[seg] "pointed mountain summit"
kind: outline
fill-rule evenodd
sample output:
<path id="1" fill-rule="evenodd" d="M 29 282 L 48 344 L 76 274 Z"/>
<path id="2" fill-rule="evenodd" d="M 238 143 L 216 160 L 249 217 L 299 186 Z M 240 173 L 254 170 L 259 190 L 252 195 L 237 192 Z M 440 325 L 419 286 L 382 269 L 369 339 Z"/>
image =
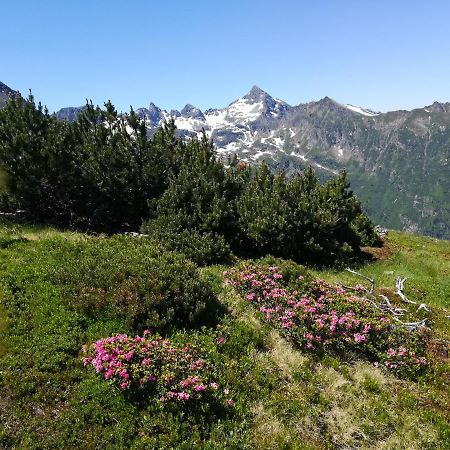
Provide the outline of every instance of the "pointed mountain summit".
<path id="1" fill-rule="evenodd" d="M 151 102 L 148 108 L 139 108 L 136 112 L 140 118 L 145 120 L 148 125 L 153 126 L 158 126 L 163 119 L 164 119 L 164 115 L 162 110 L 152 102 Z"/>
<path id="2" fill-rule="evenodd" d="M 448 109 L 444 106 L 448 106 L 448 104 L 446 104 L 435 101 L 434 103 L 426 107 L 427 110 L 437 113 L 445 113 L 447 110 Z"/>
<path id="3" fill-rule="evenodd" d="M 228 116 L 236 116 L 236 118 L 241 118 L 244 117 L 245 122 L 255 121 L 261 118 L 279 118 L 283 116 L 290 107 L 288 104 L 281 100 L 274 98 L 255 84 L 248 93 L 229 105 L 228 109 Z"/>
<path id="4" fill-rule="evenodd" d="M 7 92 L 12 94 L 15 93 L 10 87 L 5 84 L 1 82 L 0 83 L 0 92 Z"/>
<path id="5" fill-rule="evenodd" d="M 241 98 L 245 99 L 250 102 L 259 102 L 268 98 L 272 98 L 269 94 L 260 88 L 258 86 L 254 85 L 249 92 Z"/>
<path id="6" fill-rule="evenodd" d="M 328 96 L 323 97 L 325 98 L 320 99 L 317 103 L 319 103 L 325 105 L 336 105 L 340 104 Z"/>
<path id="7" fill-rule="evenodd" d="M 171 109 L 170 112 L 170 116 L 175 117 L 181 117 L 181 115 L 180 111 L 179 111 L 175 109 Z"/>
<path id="8" fill-rule="evenodd" d="M 305 105 L 298 105 L 302 108 L 305 106 L 308 108 L 313 109 L 317 111 L 322 111 L 322 113 L 333 112 L 337 114 L 356 114 L 361 116 L 372 117 L 379 115 L 379 113 L 372 111 L 372 110 L 349 104 L 343 104 L 327 96 L 316 102 L 311 102 Z"/>
<path id="9" fill-rule="evenodd" d="M 181 115 L 182 117 L 190 119 L 205 120 L 205 117 L 201 110 L 190 104 L 186 104 L 186 105 L 181 111 Z"/>

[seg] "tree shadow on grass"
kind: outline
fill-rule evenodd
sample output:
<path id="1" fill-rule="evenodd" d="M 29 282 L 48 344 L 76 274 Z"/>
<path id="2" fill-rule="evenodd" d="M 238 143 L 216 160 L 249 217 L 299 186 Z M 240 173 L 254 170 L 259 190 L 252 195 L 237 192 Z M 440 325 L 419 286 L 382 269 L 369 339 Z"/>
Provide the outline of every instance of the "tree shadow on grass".
<path id="1" fill-rule="evenodd" d="M 25 243 L 29 242 L 29 240 L 23 237 L 1 237 L 0 240 L 0 249 L 6 249 L 15 244 L 20 243 Z"/>

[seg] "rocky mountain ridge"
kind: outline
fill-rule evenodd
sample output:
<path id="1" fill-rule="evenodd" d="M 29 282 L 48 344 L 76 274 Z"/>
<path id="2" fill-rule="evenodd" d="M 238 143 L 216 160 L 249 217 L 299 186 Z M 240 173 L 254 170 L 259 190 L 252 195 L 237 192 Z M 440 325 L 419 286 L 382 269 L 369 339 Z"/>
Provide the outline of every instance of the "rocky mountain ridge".
<path id="1" fill-rule="evenodd" d="M 370 215 L 382 225 L 450 239 L 450 103 L 438 103 L 409 111 L 403 110 L 381 113 L 347 104 L 341 104 L 326 96 L 319 101 L 292 106 L 271 96 L 255 86 L 248 93 L 225 108 L 202 111 L 190 105 L 179 111 L 166 112 L 152 104 L 150 108 L 139 108 L 138 113 L 146 122 L 150 133 L 172 116 L 181 136 L 201 135 L 203 130 L 213 141 L 220 156 L 237 154 L 241 160 L 250 163 L 265 161 L 273 168 L 282 169 L 288 173 L 299 171 L 311 164 L 324 179 L 342 170 L 347 170 L 353 187 Z"/>

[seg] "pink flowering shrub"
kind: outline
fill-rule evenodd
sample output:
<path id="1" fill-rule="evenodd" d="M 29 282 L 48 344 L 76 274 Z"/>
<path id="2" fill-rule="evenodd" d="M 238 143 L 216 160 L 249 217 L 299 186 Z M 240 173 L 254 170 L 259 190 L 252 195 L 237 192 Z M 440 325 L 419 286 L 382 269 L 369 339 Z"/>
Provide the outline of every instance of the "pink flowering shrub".
<path id="1" fill-rule="evenodd" d="M 424 371 L 429 366 L 430 362 L 426 356 L 429 339 L 429 333 L 425 332 L 411 332 L 401 329 L 394 329 L 387 337 L 378 355 L 378 360 L 386 367 L 392 371 L 400 375 L 414 375 Z"/>
<path id="2" fill-rule="evenodd" d="M 349 351 L 383 363 L 386 367 L 399 373 L 416 372 L 422 369 L 427 363 L 423 354 L 424 346 L 420 347 L 420 338 L 409 339 L 412 348 L 402 350 L 401 343 L 407 340 L 412 333 L 401 331 L 394 332 L 392 318 L 384 314 L 360 296 L 341 287 L 333 286 L 322 280 L 309 280 L 301 275 L 293 289 L 283 281 L 283 275 L 277 266 L 245 265 L 224 273 L 227 283 L 233 286 L 262 314 L 263 318 L 281 330 L 303 348 L 318 351 L 332 350 L 344 353 Z M 394 341 L 401 350 L 399 355 L 398 348 L 394 356 L 387 353 Z"/>
<path id="3" fill-rule="evenodd" d="M 173 344 L 157 335 L 152 335 L 146 330 L 142 336 L 131 337 L 125 334 L 113 336 L 99 340 L 90 347 L 83 346 L 84 355 L 83 362 L 84 366 L 92 366 L 102 378 L 121 390 L 134 393 L 144 390 L 161 402 L 183 402 L 200 401 L 214 398 L 223 402 L 224 391 L 219 389 L 217 382 L 211 378 L 206 360 L 202 356 L 201 349 L 189 343 L 183 346 Z M 227 405 L 232 403 L 232 399 L 227 399 Z"/>
<path id="4" fill-rule="evenodd" d="M 423 356 L 417 356 L 415 350 L 409 350 L 401 345 L 396 348 L 391 347 L 387 350 L 384 363 L 386 367 L 397 371 L 404 367 L 415 367 L 419 368 L 422 366 L 426 366 L 428 360 Z"/>

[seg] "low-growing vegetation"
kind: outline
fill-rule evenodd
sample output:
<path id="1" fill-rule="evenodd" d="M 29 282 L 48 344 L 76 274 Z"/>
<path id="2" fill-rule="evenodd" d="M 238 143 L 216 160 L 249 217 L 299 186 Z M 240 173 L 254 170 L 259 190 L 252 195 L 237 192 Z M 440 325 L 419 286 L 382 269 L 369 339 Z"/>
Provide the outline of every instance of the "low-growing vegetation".
<path id="1" fill-rule="evenodd" d="M 373 306 L 370 301 L 362 297 L 363 289 L 356 287 L 354 292 L 348 292 L 342 287 L 335 287 L 322 280 L 309 280 L 302 275 L 288 285 L 283 281 L 284 277 L 278 266 L 251 265 L 245 264 L 243 266 L 224 273 L 227 283 L 235 287 L 263 315 L 264 319 L 278 328 L 298 345 L 311 351 L 331 349 L 342 355 L 351 355 L 355 358 L 366 357 L 385 366 L 401 375 L 415 375 L 423 370 L 428 363 L 425 354 L 427 347 L 427 334 L 423 330 L 413 333 L 395 325 L 392 318 Z"/>
<path id="2" fill-rule="evenodd" d="M 200 323 L 214 303 L 214 296 L 209 286 L 199 278 L 197 267 L 183 255 L 165 250 L 164 246 L 146 239 L 136 239 L 126 236 L 117 236 L 109 238 L 87 239 L 69 243 L 59 242 L 54 252 L 58 262 L 49 275 L 50 279 L 62 287 L 66 295 L 68 304 L 76 310 L 91 317 L 116 317 L 125 322 L 131 331 L 140 332 L 148 328 L 161 330 L 172 327 L 187 327 L 195 323 Z"/>
<path id="3" fill-rule="evenodd" d="M 151 335 L 150 331 L 144 330 L 143 337 L 137 336 L 133 338 L 125 334 L 113 336 L 99 340 L 89 349 L 84 346 L 83 366 L 92 365 L 96 372 L 116 387 L 129 392 L 135 397 L 145 397 L 163 402 L 191 402 L 204 403 L 210 399 L 220 400 L 227 391 L 223 392 L 219 387 L 218 383 L 211 379 L 204 353 L 200 349 L 188 342 L 181 346 L 174 346 L 167 340 L 158 335 Z M 225 402 L 230 408 L 233 404 L 233 399 L 229 398 Z"/>
<path id="4" fill-rule="evenodd" d="M 449 412 L 448 355 L 436 351 L 438 341 L 449 338 L 444 320 L 433 320 L 450 314 L 432 297 L 439 274 L 424 276 L 421 297 L 432 309 L 430 334 L 383 332 L 394 323 L 388 316 L 386 322 L 361 299 L 365 295 L 361 286 L 354 291 L 334 285 L 332 278 L 361 283 L 350 273 L 305 268 L 291 261 L 269 257 L 228 266 L 208 266 L 200 269 L 180 255 L 171 253 L 154 242 L 139 238 L 105 238 L 32 227 L 5 225 L 2 230 L 0 297 L 0 443 L 2 448 L 206 448 L 306 448 L 310 449 L 337 448 L 447 449 L 450 442 Z M 192 322 L 184 310 L 167 309 L 166 324 L 156 325 L 149 331 L 129 319 L 129 315 L 112 302 L 123 281 L 133 279 L 152 300 L 159 290 L 156 277 L 146 285 L 144 271 L 150 271 L 145 254 L 158 273 L 158 261 L 164 261 L 169 287 L 185 285 L 204 286 L 208 295 L 195 305 L 207 305 Z M 393 254 L 360 269 L 368 273 L 383 271 L 376 266 L 394 264 L 400 253 L 432 252 L 444 271 L 449 269 L 449 263 L 434 242 L 395 233 L 385 244 Z M 102 289 L 102 309 L 84 308 L 81 299 L 88 289 Z M 179 295 L 178 288 L 164 290 L 168 304 Z M 376 289 L 388 294 L 387 285 L 380 281 Z M 422 243 L 417 249 L 405 246 L 406 242 Z M 232 285 L 224 283 L 224 270 Z M 152 321 L 154 306 L 147 310 Z M 196 290 L 183 291 L 186 298 Z M 138 262 L 142 258 L 142 273 Z"/>
<path id="5" fill-rule="evenodd" d="M 255 168 L 236 160 L 219 161 L 208 138 L 180 140 L 171 121 L 151 136 L 133 110 L 121 116 L 109 102 L 104 109 L 88 105 L 73 124 L 58 121 L 32 98 L 14 97 L 0 113 L 0 172 L 2 176 L 1 209 L 12 211 L 20 207 L 22 220 L 69 228 L 63 232 L 49 227 L 3 223 L 0 232 L 0 448 L 223 449 L 320 449 L 339 448 L 446 449 L 450 447 L 449 406 L 449 283 L 450 265 L 448 244 L 392 233 L 381 248 L 372 247 L 381 243 L 369 218 L 364 214 L 343 172 L 321 185 L 311 168 L 289 179 L 282 173 L 272 174 L 265 164 Z M 343 272 L 347 264 L 360 271 Z M 358 283 L 371 281 L 370 290 Z"/>

